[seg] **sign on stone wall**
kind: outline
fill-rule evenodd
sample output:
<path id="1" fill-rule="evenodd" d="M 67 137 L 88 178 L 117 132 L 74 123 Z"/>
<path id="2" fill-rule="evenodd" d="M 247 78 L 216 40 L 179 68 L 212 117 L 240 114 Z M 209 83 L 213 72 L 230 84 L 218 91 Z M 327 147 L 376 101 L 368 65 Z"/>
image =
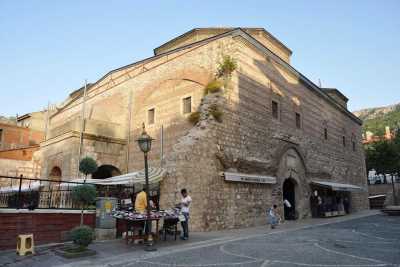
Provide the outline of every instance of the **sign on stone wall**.
<path id="1" fill-rule="evenodd" d="M 223 172 L 220 174 L 224 177 L 225 181 L 236 182 L 254 183 L 271 184 L 275 184 L 276 182 L 276 178 L 271 176 L 267 176 L 257 175 L 238 173 L 227 172 Z"/>

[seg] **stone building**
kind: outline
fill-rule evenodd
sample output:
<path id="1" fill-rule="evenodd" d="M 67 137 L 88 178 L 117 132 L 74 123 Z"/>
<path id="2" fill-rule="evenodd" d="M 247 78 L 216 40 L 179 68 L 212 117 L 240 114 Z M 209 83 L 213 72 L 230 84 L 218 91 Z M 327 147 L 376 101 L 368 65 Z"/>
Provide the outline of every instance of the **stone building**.
<path id="1" fill-rule="evenodd" d="M 298 218 L 310 217 L 310 199 L 313 182 L 321 181 L 355 185 L 367 189 L 365 164 L 361 141 L 361 121 L 347 110 L 347 98 L 336 89 L 318 87 L 290 65 L 291 50 L 262 28 L 207 28 L 192 30 L 154 49 L 154 56 L 109 72 L 96 82 L 74 91 L 50 117 L 47 138 L 40 146 L 42 165 L 42 176 L 65 180 L 77 178 L 79 158 L 87 155 L 95 158 L 100 167 L 94 178 L 102 178 L 143 169 L 143 154 L 139 151 L 135 140 L 141 132 L 142 121 L 146 124 L 146 130 L 155 139 L 150 156 L 150 166 L 161 166 L 169 172 L 161 183 L 161 207 L 172 207 L 180 198 L 179 190 L 184 187 L 188 189 L 193 199 L 191 225 L 193 230 L 207 230 L 247 226 L 265 223 L 265 210 L 275 202 L 283 210 L 283 197 L 290 191 Z M 224 55 L 233 58 L 237 64 L 237 69 L 223 79 L 222 91 L 204 96 L 204 87 L 214 79 Z M 351 203 L 353 211 L 367 208 L 367 191 L 351 192 Z M 217 107 L 223 113 L 221 121 L 216 120 L 210 108 Z M 199 121 L 193 125 L 187 118 L 194 112 L 199 112 Z"/>

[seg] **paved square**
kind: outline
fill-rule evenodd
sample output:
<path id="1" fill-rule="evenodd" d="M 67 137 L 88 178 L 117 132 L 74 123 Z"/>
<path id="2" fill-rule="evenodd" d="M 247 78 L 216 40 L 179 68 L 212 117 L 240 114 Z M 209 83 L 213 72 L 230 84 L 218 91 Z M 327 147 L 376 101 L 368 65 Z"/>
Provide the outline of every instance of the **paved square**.
<path id="1" fill-rule="evenodd" d="M 183 251 L 139 260 L 135 262 L 123 264 L 118 266 L 152 267 L 163 266 L 185 266 L 189 267 L 206 266 L 327 266 L 400 266 L 400 217 L 391 217 L 383 215 L 377 215 L 338 223 L 297 230 L 277 231 L 229 242 L 190 249 L 183 248 Z"/>

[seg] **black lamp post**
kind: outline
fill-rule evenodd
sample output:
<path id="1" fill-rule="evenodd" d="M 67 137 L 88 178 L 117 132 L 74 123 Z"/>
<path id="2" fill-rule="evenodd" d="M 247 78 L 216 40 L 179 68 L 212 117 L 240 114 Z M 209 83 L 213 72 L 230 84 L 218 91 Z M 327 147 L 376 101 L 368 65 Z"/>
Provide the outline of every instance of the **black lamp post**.
<path id="1" fill-rule="evenodd" d="M 144 154 L 145 172 L 145 187 L 146 191 L 147 207 L 147 215 L 145 233 L 147 237 L 147 240 L 145 250 L 148 251 L 155 251 L 156 249 L 153 245 L 153 240 L 151 230 L 151 226 L 150 213 L 151 209 L 150 204 L 149 183 L 148 174 L 148 164 L 147 155 L 150 150 L 151 150 L 151 146 L 153 139 L 146 133 L 145 129 L 145 125 L 144 122 L 142 126 L 143 130 L 141 134 L 137 140 L 139 147 Z"/>

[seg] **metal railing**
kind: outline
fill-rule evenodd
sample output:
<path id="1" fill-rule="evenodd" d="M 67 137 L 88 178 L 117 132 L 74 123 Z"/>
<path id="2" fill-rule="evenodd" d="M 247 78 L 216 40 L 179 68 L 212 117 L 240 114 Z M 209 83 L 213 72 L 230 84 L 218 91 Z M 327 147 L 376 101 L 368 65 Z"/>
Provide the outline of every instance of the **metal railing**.
<path id="1" fill-rule="evenodd" d="M 8 176 L 0 176 L 0 208 L 21 209 L 80 209 L 80 205 L 73 200 L 72 195 L 72 191 L 75 186 L 85 184 L 81 182 L 74 182 L 68 181 L 33 178 L 26 178 L 22 176 L 18 177 Z M 96 185 L 97 197 L 117 197 L 120 205 L 120 200 L 130 198 L 133 204 L 135 197 L 135 187 L 126 185 L 106 186 Z M 150 197 L 158 207 L 160 193 L 159 188 L 150 190 Z M 87 208 L 88 209 L 95 209 L 95 202 Z"/>
<path id="2" fill-rule="evenodd" d="M 5 176 L 0 176 L 0 208 L 25 209 L 34 209 L 38 208 L 43 209 L 78 209 L 80 208 L 79 204 L 74 202 L 72 198 L 72 190 L 74 186 L 80 185 L 84 183 L 65 181 L 58 181 L 46 179 L 32 178 Z"/>

